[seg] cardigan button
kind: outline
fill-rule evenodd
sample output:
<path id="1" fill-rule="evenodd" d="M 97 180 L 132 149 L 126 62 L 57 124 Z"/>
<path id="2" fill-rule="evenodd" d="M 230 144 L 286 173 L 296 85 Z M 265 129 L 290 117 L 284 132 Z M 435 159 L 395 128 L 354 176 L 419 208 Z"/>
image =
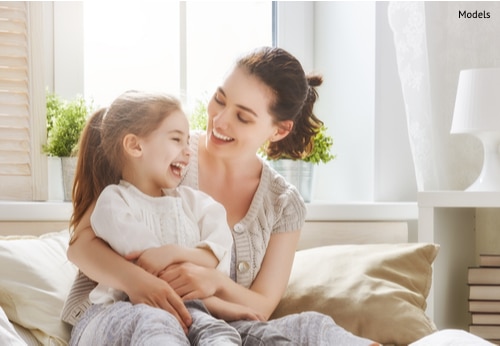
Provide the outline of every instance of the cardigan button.
<path id="1" fill-rule="evenodd" d="M 244 261 L 238 263 L 238 271 L 241 273 L 246 273 L 250 268 L 250 266 L 248 262 Z"/>
<path id="2" fill-rule="evenodd" d="M 244 227 L 240 224 L 236 224 L 234 227 L 234 231 L 237 233 L 242 233 L 244 231 Z"/>

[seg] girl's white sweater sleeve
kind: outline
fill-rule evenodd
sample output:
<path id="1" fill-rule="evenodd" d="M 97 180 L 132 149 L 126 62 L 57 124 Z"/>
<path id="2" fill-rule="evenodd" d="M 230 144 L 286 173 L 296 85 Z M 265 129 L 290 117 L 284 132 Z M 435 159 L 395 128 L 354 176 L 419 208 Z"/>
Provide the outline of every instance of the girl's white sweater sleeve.
<path id="1" fill-rule="evenodd" d="M 223 206 L 208 195 L 198 190 L 195 190 L 186 186 L 179 186 L 178 191 L 182 198 L 186 211 L 191 210 L 192 216 L 197 222 L 200 232 L 200 242 L 196 246 L 200 248 L 206 248 L 210 249 L 219 261 L 217 269 L 229 275 L 230 270 L 231 254 L 233 243 L 232 233 L 227 222 L 226 210 Z"/>

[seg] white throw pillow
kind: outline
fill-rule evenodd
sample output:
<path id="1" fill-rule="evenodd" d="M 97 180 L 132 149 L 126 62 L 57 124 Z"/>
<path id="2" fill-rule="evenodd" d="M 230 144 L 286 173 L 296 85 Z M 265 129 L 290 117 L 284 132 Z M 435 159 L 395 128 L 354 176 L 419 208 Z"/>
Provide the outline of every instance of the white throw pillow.
<path id="1" fill-rule="evenodd" d="M 64 302 L 77 272 L 76 268 L 67 258 L 66 254 L 69 238 L 68 230 L 50 233 L 39 236 L 0 236 L 0 304 L 10 320 L 27 329 L 44 345 L 66 345 L 69 339 L 71 329 L 69 325 L 61 321 L 60 316 Z"/>

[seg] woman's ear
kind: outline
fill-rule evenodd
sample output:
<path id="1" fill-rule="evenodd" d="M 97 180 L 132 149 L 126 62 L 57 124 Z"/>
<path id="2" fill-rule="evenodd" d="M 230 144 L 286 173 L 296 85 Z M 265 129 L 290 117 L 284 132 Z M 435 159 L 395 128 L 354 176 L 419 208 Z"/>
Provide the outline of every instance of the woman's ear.
<path id="1" fill-rule="evenodd" d="M 138 157 L 142 155 L 142 148 L 140 144 L 139 138 L 136 135 L 132 134 L 127 134 L 123 139 L 122 143 L 125 153 L 133 157 Z"/>
<path id="2" fill-rule="evenodd" d="M 294 123 L 292 120 L 287 120 L 285 121 L 281 121 L 278 125 L 277 129 L 273 135 L 269 140 L 269 141 L 274 142 L 276 142 L 282 139 L 288 135 L 291 131 L 293 127 Z"/>

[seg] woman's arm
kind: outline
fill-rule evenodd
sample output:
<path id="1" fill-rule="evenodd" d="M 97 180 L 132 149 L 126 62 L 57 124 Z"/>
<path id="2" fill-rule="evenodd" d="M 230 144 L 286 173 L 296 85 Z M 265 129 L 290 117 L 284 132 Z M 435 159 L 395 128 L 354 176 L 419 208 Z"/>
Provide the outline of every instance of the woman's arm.
<path id="1" fill-rule="evenodd" d="M 287 286 L 300 233 L 299 231 L 275 234 L 271 236 L 261 268 L 249 290 L 216 270 L 204 268 L 187 263 L 168 267 L 160 277 L 169 283 L 183 299 L 205 298 L 209 296 L 214 295 L 225 301 L 250 307 L 267 320 L 278 304 Z"/>
<path id="2" fill-rule="evenodd" d="M 217 297 L 214 296 L 203 299 L 205 305 L 212 315 L 217 318 L 222 319 L 229 322 L 239 320 L 258 320 L 262 321 L 265 319 L 255 311 L 249 307 L 242 305 L 225 301 Z"/>
<path id="3" fill-rule="evenodd" d="M 96 236 L 90 225 L 90 216 L 94 207 L 92 205 L 87 211 L 75 230 L 75 236 L 67 251 L 68 257 L 79 269 L 93 280 L 125 292 L 133 303 L 142 303 L 161 308 L 173 314 L 179 321 L 186 331 L 191 322 L 191 318 L 181 299 L 171 286 L 120 256 L 115 252 L 102 240 Z"/>

